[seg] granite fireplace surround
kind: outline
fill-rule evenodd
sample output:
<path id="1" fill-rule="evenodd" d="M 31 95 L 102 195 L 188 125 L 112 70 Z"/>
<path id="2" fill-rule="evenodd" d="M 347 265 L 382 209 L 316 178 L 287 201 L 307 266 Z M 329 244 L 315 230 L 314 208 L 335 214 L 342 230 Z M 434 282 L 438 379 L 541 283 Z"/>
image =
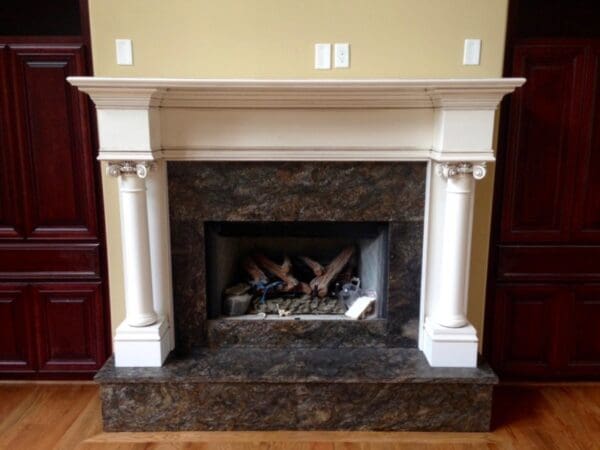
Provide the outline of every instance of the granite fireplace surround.
<path id="1" fill-rule="evenodd" d="M 95 378 L 100 385 L 104 430 L 108 431 L 255 430 L 393 430 L 482 431 L 489 430 L 493 387 L 498 380 L 488 366 L 477 358 L 478 333 L 466 318 L 475 183 L 486 175 L 485 163 L 494 159 L 492 147 L 495 110 L 503 96 L 522 84 L 524 79 L 448 80 L 185 80 L 76 77 L 68 80 L 90 96 L 97 107 L 100 144 L 99 160 L 107 161 L 107 172 L 119 181 L 126 319 L 116 328 L 113 356 Z M 378 318 L 363 320 L 228 320 L 207 315 L 207 261 L 205 223 L 224 222 L 329 222 L 385 224 L 388 253 L 385 304 Z"/>
<path id="2" fill-rule="evenodd" d="M 181 352 L 200 346 L 216 347 L 238 345 L 262 348 L 327 348 L 377 346 L 416 348 L 418 336 L 424 201 L 425 193 L 426 165 L 420 162 L 375 163 L 371 162 L 214 162 L 210 163 L 168 162 L 168 168 L 176 343 L 176 349 Z M 386 318 L 356 321 L 336 320 L 298 320 L 272 321 L 207 319 L 204 221 L 292 222 L 297 221 L 388 222 L 389 248 L 388 287 Z"/>

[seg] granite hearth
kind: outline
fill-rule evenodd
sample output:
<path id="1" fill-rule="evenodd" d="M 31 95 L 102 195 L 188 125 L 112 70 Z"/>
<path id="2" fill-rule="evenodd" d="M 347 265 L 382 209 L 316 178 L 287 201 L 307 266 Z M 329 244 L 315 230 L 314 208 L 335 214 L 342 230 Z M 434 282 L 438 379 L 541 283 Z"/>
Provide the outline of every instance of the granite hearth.
<path id="1" fill-rule="evenodd" d="M 495 111 L 502 97 L 523 83 L 524 79 L 454 80 L 215 80 L 113 79 L 80 77 L 68 80 L 92 97 L 98 110 L 100 159 L 107 162 L 107 173 L 119 180 L 126 319 L 115 329 L 114 356 L 95 377 L 101 388 L 103 423 L 106 431 L 257 430 L 385 430 L 488 431 L 495 374 L 477 356 L 477 330 L 467 321 L 468 287 L 475 183 L 486 175 L 486 162 L 495 160 L 492 148 Z M 269 236 L 282 247 L 266 249 L 280 256 L 308 248 L 306 243 L 284 241 L 286 228 L 294 238 L 333 239 L 321 256 L 324 261 L 336 245 L 354 248 L 361 259 L 346 275 L 364 277 L 368 286 L 379 291 L 377 307 L 369 318 L 353 320 L 325 317 L 298 317 L 269 320 L 223 318 L 218 300 L 224 285 L 237 281 L 227 260 L 242 255 L 244 250 L 263 243 L 250 242 L 244 226 L 275 230 Z M 376 249 L 374 258 L 360 253 L 366 248 Z M 225 261 L 214 253 L 228 251 Z M 361 264 L 379 265 L 365 271 Z"/>
<path id="2" fill-rule="evenodd" d="M 102 385 L 101 394 L 105 431 L 260 430 L 317 430 L 440 431 L 487 431 L 490 425 L 492 390 L 498 379 L 484 363 L 477 368 L 431 368 L 420 351 L 413 349 L 376 348 L 316 349 L 270 349 L 232 347 L 224 349 L 198 349 L 186 357 L 171 356 L 161 368 L 115 368 L 111 359 L 95 378 Z"/>

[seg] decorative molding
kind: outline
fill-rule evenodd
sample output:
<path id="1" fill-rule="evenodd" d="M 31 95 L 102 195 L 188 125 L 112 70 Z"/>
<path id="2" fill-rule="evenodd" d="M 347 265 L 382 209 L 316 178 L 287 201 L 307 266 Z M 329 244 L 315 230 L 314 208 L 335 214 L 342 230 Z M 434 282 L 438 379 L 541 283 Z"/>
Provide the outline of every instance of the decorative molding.
<path id="1" fill-rule="evenodd" d="M 487 172 L 486 166 L 485 162 L 472 163 L 468 162 L 459 162 L 455 163 L 443 163 L 437 164 L 436 171 L 438 175 L 446 179 L 462 174 L 471 174 L 475 180 L 480 180 L 484 178 Z"/>
<path id="2" fill-rule="evenodd" d="M 247 80 L 225 79 L 219 80 L 201 79 L 134 78 L 69 77 L 67 81 L 90 95 L 98 109 L 147 109 L 152 107 L 173 108 L 368 108 L 432 108 L 455 109 L 496 109 L 502 97 L 524 83 L 525 78 L 463 79 L 428 79 L 312 80 Z"/>
<path id="3" fill-rule="evenodd" d="M 445 153 L 424 148 L 382 147 L 300 147 L 296 146 L 260 147 L 240 145 L 233 147 L 218 147 L 214 146 L 198 147 L 168 147 L 150 152 L 124 151 L 100 148 L 98 160 L 111 162 L 121 158 L 131 162 L 140 161 L 152 161 L 164 159 L 170 161 L 341 161 L 427 161 L 432 160 L 438 162 L 462 162 L 468 160 L 481 162 L 494 161 L 492 149 L 476 152 L 450 151 Z"/>
<path id="4" fill-rule="evenodd" d="M 143 179 L 147 177 L 148 173 L 153 167 L 155 163 L 148 161 L 142 161 L 138 162 L 132 161 L 112 161 L 107 165 L 106 172 L 108 176 L 117 177 L 123 175 L 134 174 Z"/>

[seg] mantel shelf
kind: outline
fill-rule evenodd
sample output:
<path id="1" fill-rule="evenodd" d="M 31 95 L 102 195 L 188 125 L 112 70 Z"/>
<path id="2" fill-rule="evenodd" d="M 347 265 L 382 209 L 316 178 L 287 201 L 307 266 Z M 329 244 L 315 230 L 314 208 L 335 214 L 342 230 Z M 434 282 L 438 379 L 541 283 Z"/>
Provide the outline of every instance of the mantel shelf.
<path id="1" fill-rule="evenodd" d="M 68 81 L 90 95 L 99 109 L 133 109 L 154 107 L 191 108 L 407 108 L 481 109 L 495 109 L 502 97 L 524 83 L 526 79 L 520 78 L 469 79 L 375 79 L 319 80 L 315 79 L 285 80 L 227 79 L 116 78 L 92 77 L 69 77 Z"/>

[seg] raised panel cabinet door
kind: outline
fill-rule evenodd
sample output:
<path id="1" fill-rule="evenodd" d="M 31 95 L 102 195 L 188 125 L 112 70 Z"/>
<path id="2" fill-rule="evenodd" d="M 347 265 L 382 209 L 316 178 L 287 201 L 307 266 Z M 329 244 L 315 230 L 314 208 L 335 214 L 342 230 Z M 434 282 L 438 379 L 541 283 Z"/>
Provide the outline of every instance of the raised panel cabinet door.
<path id="1" fill-rule="evenodd" d="M 0 239 L 13 238 L 22 238 L 21 219 L 22 213 L 19 209 L 17 197 L 19 190 L 17 185 L 18 171 L 16 164 L 18 157 L 18 152 L 15 147 L 13 139 L 14 133 L 14 124 L 11 106 L 12 95 L 10 73 L 8 48 L 0 43 Z"/>
<path id="2" fill-rule="evenodd" d="M 94 182 L 94 163 L 88 119 L 89 109 L 87 99 L 66 81 L 67 76 L 86 74 L 84 46 L 73 44 L 35 46 L 11 45 L 10 50 L 13 64 L 14 88 L 18 109 L 20 153 L 23 167 L 22 176 L 24 186 L 25 228 L 28 239 L 84 239 L 95 238 L 97 234 Z"/>
<path id="3" fill-rule="evenodd" d="M 5 372 L 16 371 L 21 372 L 35 370 L 35 362 L 31 339 L 32 333 L 31 317 L 32 318 L 30 299 L 27 295 L 27 287 L 23 284 L 0 283 L 0 371 Z"/>
<path id="4" fill-rule="evenodd" d="M 506 243 L 513 242 L 561 242 L 567 240 L 569 236 L 572 189 L 572 179 L 575 168 L 572 156 L 577 153 L 580 139 L 585 51 L 584 45 L 552 44 L 523 44 L 515 47 L 512 76 L 522 76 L 527 78 L 527 83 L 513 94 L 511 101 L 501 229 L 501 240 Z"/>
<path id="5" fill-rule="evenodd" d="M 37 334 L 37 349 L 40 372 L 91 371 L 98 370 L 104 361 L 103 315 L 99 283 L 46 283 L 34 285 L 35 297 L 35 310 Z"/>
<path id="6" fill-rule="evenodd" d="M 492 361 L 495 368 L 500 371 L 502 375 L 526 375 L 543 376 L 548 374 L 557 366 L 560 348 L 560 344 L 556 338 L 560 320 L 561 304 L 566 294 L 565 288 L 561 286 L 549 285 L 503 285 L 497 286 L 493 325 L 495 338 L 492 353 Z"/>
<path id="7" fill-rule="evenodd" d="M 567 329 L 567 372 L 574 375 L 597 375 L 600 370 L 600 284 L 574 286 L 569 314 L 571 320 L 565 320 L 564 324 Z"/>
<path id="8" fill-rule="evenodd" d="M 572 238 L 573 242 L 590 243 L 600 243 L 600 237 L 600 44 L 591 47 L 588 66 L 585 93 L 582 99 L 584 110 L 584 119 L 581 124 L 582 138 L 577 163 L 578 168 L 575 183 L 574 210 L 572 228 Z"/>

